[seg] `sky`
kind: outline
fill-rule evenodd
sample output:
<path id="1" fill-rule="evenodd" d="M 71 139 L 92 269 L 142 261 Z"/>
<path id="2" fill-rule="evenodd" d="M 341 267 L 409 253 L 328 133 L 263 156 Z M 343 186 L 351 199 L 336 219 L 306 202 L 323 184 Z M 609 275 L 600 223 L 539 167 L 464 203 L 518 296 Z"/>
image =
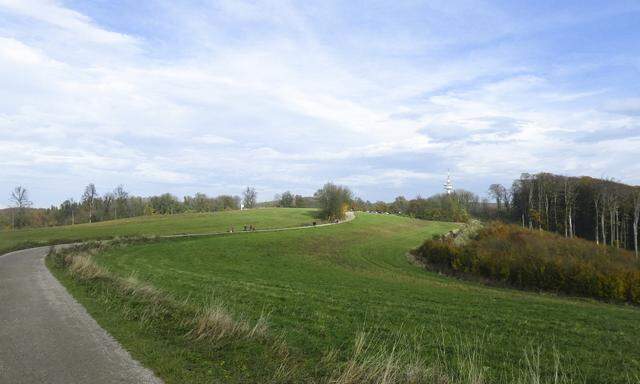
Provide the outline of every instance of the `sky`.
<path id="1" fill-rule="evenodd" d="M 78 199 L 87 183 L 94 183 L 101 194 L 122 183 L 131 194 L 240 194 L 246 186 L 255 186 L 260 201 L 287 190 L 309 196 L 327 181 L 348 185 L 357 195 L 372 201 L 439 193 L 449 171 L 455 186 L 484 195 L 490 183 L 509 184 L 522 173 L 548 172 L 609 178 L 640 185 L 640 2 L 636 1 L 277 1 L 116 1 L 0 0 L 0 207 L 8 205 L 10 192 L 17 184 L 26 187 L 35 206 L 47 206 L 71 197 Z"/>

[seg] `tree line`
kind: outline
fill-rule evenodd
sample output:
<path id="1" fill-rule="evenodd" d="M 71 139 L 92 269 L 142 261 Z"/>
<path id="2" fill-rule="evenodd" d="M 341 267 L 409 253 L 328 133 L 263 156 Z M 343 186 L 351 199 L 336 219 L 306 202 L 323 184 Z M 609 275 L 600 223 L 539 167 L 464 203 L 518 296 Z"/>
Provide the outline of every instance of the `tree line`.
<path id="1" fill-rule="evenodd" d="M 193 212 L 210 212 L 240 209 L 241 204 L 248 208 L 256 207 L 257 194 L 253 188 L 248 188 L 244 192 L 243 197 L 231 195 L 222 195 L 211 197 L 203 193 L 197 193 L 192 196 L 185 196 L 181 199 L 171 194 L 167 193 L 155 196 L 144 197 L 132 195 L 121 185 L 103 194 L 99 193 L 95 185 L 92 183 L 86 186 L 79 200 L 72 198 L 67 199 L 59 205 L 53 205 L 48 208 L 31 208 L 32 203 L 29 199 L 28 191 L 23 186 L 18 186 L 10 193 L 10 208 L 0 211 L 0 227 L 19 229 L 19 228 L 77 224 L 157 214 L 169 214 Z"/>
<path id="2" fill-rule="evenodd" d="M 261 204 L 265 206 L 309 208 L 307 207 L 318 208 L 323 218 L 342 218 L 347 210 L 395 214 L 428 220 L 466 222 L 472 216 L 489 217 L 494 210 L 487 199 L 483 199 L 471 192 L 463 190 L 459 190 L 449 195 L 443 193 L 426 198 L 419 196 L 413 199 L 408 199 L 403 196 L 398 196 L 391 202 L 378 201 L 372 202 L 355 196 L 348 187 L 331 183 L 327 183 L 311 197 L 305 197 L 293 194 L 289 191 L 276 195 L 273 201 Z"/>
<path id="3" fill-rule="evenodd" d="M 379 213 L 389 213 L 403 215 L 415 218 L 427 220 L 462 222 L 468 221 L 470 217 L 487 217 L 491 215 L 492 207 L 487 199 L 482 199 L 477 195 L 469 191 L 461 189 L 449 194 L 443 193 L 434 195 L 427 198 L 420 196 L 410 199 L 403 196 L 398 196 L 391 202 L 377 201 L 375 202 L 365 201 L 360 198 L 355 198 L 352 204 L 354 210 L 363 211 L 371 211 Z"/>
<path id="4" fill-rule="evenodd" d="M 491 185 L 488 192 L 495 199 L 498 216 L 517 222 L 524 227 L 549 231 L 558 233 L 568 238 L 579 237 L 615 247 L 633 249 L 638 257 L 638 233 L 640 217 L 640 187 L 627 185 L 611 180 L 586 177 L 571 177 L 547 173 L 529 174 L 525 173 L 518 179 L 514 181 L 510 189 L 498 184 Z"/>
<path id="5" fill-rule="evenodd" d="M 19 185 L 10 194 L 10 208 L 0 211 L 0 228 L 11 229 L 64 225 L 70 225 L 158 214 L 162 215 L 195 212 L 211 212 L 254 208 L 270 206 L 304 208 L 319 208 L 319 218 L 330 220 L 343 219 L 347 210 L 351 208 L 352 192 L 346 187 L 327 183 L 312 196 L 304 196 L 287 191 L 277 195 L 273 202 L 259 203 L 257 199 L 257 190 L 249 186 L 242 192 L 242 197 L 233 195 L 220 195 L 212 198 L 203 193 L 197 193 L 192 196 L 185 196 L 181 199 L 169 193 L 147 197 L 133 196 L 121 185 L 103 194 L 99 193 L 95 185 L 91 183 L 85 187 L 79 200 L 70 198 L 58 205 L 53 205 L 48 208 L 33 208 L 26 189 Z"/>

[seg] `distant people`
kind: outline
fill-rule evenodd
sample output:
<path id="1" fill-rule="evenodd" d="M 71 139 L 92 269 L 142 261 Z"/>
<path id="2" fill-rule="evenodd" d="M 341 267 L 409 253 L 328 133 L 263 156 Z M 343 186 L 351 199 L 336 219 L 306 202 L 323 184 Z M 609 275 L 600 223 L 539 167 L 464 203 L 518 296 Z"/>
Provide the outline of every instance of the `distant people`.
<path id="1" fill-rule="evenodd" d="M 244 231 L 246 232 L 247 230 L 247 225 L 244 225 L 243 230 Z"/>

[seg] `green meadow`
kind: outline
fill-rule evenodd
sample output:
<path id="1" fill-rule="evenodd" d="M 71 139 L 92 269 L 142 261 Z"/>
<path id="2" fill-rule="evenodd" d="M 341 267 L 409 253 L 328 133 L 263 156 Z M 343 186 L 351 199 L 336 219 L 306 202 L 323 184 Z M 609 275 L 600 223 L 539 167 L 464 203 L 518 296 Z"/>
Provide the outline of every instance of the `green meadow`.
<path id="1" fill-rule="evenodd" d="M 107 239 L 119 236 L 156 236 L 177 234 L 196 233 L 224 232 L 233 227 L 235 231 L 241 230 L 244 225 L 253 225 L 258 229 L 278 228 L 308 225 L 314 221 L 314 210 L 308 209 L 264 208 L 262 209 L 225 211 L 210 213 L 194 213 L 170 215 L 156 215 L 106 221 L 95 223 L 27 229 L 0 231 L 0 254 L 17 249 L 46 245 L 87 240 Z"/>
<path id="2" fill-rule="evenodd" d="M 377 351 L 384 350 L 424 362 L 469 358 L 486 382 L 513 382 L 523 370 L 534 369 L 551 383 L 558 369 L 578 382 L 600 383 L 637 382 L 640 369 L 640 310 L 636 307 L 607 304 L 595 301 L 485 286 L 438 275 L 409 263 L 406 253 L 429 237 L 454 229 L 456 224 L 424 221 L 395 216 L 358 213 L 356 220 L 338 225 L 294 231 L 231 234 L 207 237 L 169 239 L 109 248 L 91 258 L 113 275 L 146 283 L 191 308 L 206 308 L 214 303 L 223 307 L 236 318 L 252 323 L 266 319 L 269 337 L 277 338 L 289 348 L 285 357 L 249 339 L 233 342 L 222 339 L 193 341 L 187 336 L 189 329 L 171 310 L 150 320 L 140 314 L 145 304 L 128 297 L 119 297 L 107 283 L 74 280 L 64 270 L 53 267 L 54 272 L 88 311 L 140 361 L 169 383 L 196 382 L 277 382 L 278 359 L 282 359 L 293 372 L 288 382 L 328 382 L 333 376 L 332 370 L 353 355 L 355 337 L 365 331 Z M 233 212 L 204 216 L 179 216 L 135 221 L 109 233 L 106 223 L 83 227 L 83 236 L 158 234 L 223 230 L 230 225 L 242 225 L 243 213 Z M 310 221 L 312 214 L 309 210 L 268 209 L 255 211 L 252 217 L 257 227 L 293 226 Z"/>

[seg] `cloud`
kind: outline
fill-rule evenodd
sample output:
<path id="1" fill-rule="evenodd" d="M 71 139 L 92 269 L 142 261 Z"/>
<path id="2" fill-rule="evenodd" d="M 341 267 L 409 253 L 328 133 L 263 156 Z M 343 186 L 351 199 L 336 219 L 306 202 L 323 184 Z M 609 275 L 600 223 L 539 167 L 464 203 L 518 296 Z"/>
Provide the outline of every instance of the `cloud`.
<path id="1" fill-rule="evenodd" d="M 426 195 L 440 191 L 447 168 L 456 176 L 454 181 L 481 193 L 489 181 L 508 183 L 522 172 L 549 171 L 614 176 L 628 182 L 640 182 L 637 166 L 638 95 L 631 81 L 621 82 L 615 79 L 637 76 L 637 53 L 616 51 L 616 60 L 606 61 L 586 50 L 569 54 L 555 37 L 559 27 L 566 38 L 592 34 L 590 24 L 609 25 L 607 17 L 586 6 L 575 12 L 563 7 L 558 18 L 545 14 L 527 21 L 511 8 L 492 3 L 478 9 L 462 2 L 435 4 L 381 4 L 379 8 L 341 2 L 304 3 L 215 1 L 198 4 L 159 1 L 144 11 L 133 4 L 124 16 L 102 3 L 87 3 L 75 8 L 55 1 L 0 1 L 0 176 L 0 191 L 22 183 L 33 189 L 36 204 L 56 203 L 92 181 L 105 190 L 123 182 L 138 193 L 239 193 L 244 185 L 256 185 L 263 196 L 289 189 L 310 194 L 328 179 L 348 184 L 369 199 L 387 199 L 407 191 Z M 592 40 L 594 49 L 607 50 L 605 42 Z M 615 17 L 625 17 L 627 10 L 615 6 Z M 146 23 L 131 23 L 144 17 Z"/>
<path id="2" fill-rule="evenodd" d="M 4 10 L 25 18 L 42 22 L 71 33 L 77 38 L 96 43 L 109 44 L 132 43 L 136 40 L 127 35 L 106 30 L 94 25 L 91 19 L 85 15 L 62 6 L 55 1 L 47 0 L 0 0 L 0 5 Z"/>
<path id="3" fill-rule="evenodd" d="M 621 113 L 625 114 L 636 115 L 640 115 L 640 96 L 635 98 L 631 98 L 619 99 L 610 101 L 605 104 L 605 109 L 608 111 Z"/>
<path id="4" fill-rule="evenodd" d="M 204 144 L 229 144 L 234 142 L 234 140 L 227 138 L 215 135 L 210 134 L 206 134 L 195 139 L 196 142 Z"/>

